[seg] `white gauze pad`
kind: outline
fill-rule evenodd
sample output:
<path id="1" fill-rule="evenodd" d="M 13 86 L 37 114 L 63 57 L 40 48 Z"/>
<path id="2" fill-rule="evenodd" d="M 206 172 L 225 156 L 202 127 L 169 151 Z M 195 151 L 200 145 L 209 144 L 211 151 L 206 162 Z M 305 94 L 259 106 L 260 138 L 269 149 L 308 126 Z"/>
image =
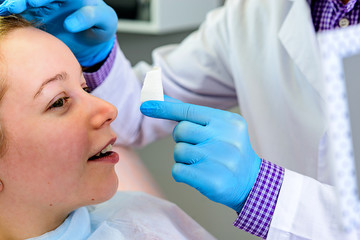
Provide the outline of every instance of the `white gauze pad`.
<path id="1" fill-rule="evenodd" d="M 164 101 L 163 86 L 162 87 L 161 72 L 161 68 L 155 67 L 155 68 L 146 73 L 146 74 L 141 92 L 141 101 L 142 103 L 149 100 L 153 100 Z"/>

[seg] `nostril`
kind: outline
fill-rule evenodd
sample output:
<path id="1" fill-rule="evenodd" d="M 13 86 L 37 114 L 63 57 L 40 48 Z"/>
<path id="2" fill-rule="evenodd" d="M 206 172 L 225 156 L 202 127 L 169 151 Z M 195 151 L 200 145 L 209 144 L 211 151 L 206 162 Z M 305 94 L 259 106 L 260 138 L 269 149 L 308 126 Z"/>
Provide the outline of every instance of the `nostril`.
<path id="1" fill-rule="evenodd" d="M 117 116 L 118 112 L 116 108 L 110 103 L 104 100 L 94 96 L 92 96 L 94 101 L 88 101 L 89 105 L 89 109 L 91 112 L 92 117 L 91 122 L 92 125 L 96 128 L 100 128 L 105 125 L 109 125 L 110 123 L 114 121 Z"/>
<path id="2" fill-rule="evenodd" d="M 105 123 L 105 124 L 108 123 L 110 124 L 114 119 L 110 118 L 106 120 Z"/>
<path id="3" fill-rule="evenodd" d="M 105 115 L 103 116 L 107 118 L 106 119 L 103 123 L 103 125 L 107 125 L 114 121 L 116 119 L 118 112 L 116 108 L 115 108 L 112 104 L 105 102 L 111 106 L 105 109 L 107 110 L 103 113 Z"/>

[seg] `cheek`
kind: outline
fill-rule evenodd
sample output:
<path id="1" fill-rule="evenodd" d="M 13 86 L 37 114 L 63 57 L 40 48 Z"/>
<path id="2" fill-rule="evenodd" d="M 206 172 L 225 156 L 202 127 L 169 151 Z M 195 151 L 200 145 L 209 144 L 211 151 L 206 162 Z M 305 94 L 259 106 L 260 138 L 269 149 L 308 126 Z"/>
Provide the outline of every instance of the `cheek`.
<path id="1" fill-rule="evenodd" d="M 65 124 L 59 124 L 63 127 L 46 126 L 44 123 L 42 126 L 36 126 L 26 129 L 25 134 L 15 134 L 9 141 L 9 145 L 7 155 L 12 165 L 12 169 L 16 169 L 17 175 L 23 171 L 23 177 L 37 178 L 45 180 L 55 180 L 64 176 L 74 176 L 67 181 L 76 181 L 85 165 L 89 146 L 87 131 L 83 128 L 77 126 L 69 127 Z M 25 176 L 29 171 L 31 176 Z"/>
<path id="2" fill-rule="evenodd" d="M 88 133 L 84 128 L 73 126 L 69 128 L 62 128 L 54 129 L 46 134 L 44 137 L 44 141 L 40 139 L 39 142 L 41 142 L 44 150 L 46 148 L 46 153 L 49 157 L 58 158 L 60 157 L 64 159 L 64 161 L 73 161 L 78 162 L 79 160 L 84 158 L 89 151 L 89 140 Z"/>
<path id="3" fill-rule="evenodd" d="M 41 203 L 54 203 L 63 201 L 66 202 L 64 198 L 72 196 L 70 193 L 78 193 L 83 186 L 81 184 L 87 171 L 86 167 L 88 139 L 87 133 L 80 128 L 71 129 L 71 130 L 57 128 L 50 131 L 30 131 L 24 135 L 22 139 L 16 137 L 17 145 L 10 141 L 9 151 L 6 154 L 4 161 L 1 158 L 0 169 L 0 174 L 5 176 L 4 181 L 5 188 L 14 199 L 20 199 L 34 204 Z"/>

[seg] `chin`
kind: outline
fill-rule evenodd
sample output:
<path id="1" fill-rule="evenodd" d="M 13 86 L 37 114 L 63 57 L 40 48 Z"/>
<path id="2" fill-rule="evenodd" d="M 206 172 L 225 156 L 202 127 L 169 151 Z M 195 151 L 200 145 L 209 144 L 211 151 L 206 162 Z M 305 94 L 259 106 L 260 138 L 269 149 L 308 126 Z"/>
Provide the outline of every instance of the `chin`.
<path id="1" fill-rule="evenodd" d="M 118 179 L 116 174 L 115 171 L 114 171 L 111 177 L 108 178 L 107 181 L 103 182 L 93 189 L 94 191 L 94 195 L 93 193 L 91 197 L 90 195 L 90 201 L 88 205 L 91 205 L 101 203 L 106 201 L 112 198 L 115 194 L 117 190 L 118 186 Z"/>

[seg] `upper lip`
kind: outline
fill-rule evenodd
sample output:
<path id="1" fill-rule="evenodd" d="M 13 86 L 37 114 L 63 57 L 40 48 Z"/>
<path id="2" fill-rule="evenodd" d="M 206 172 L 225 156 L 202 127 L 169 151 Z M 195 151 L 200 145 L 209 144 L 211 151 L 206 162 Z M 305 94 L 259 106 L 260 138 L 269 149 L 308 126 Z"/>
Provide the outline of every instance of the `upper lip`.
<path id="1" fill-rule="evenodd" d="M 113 138 L 105 145 L 100 149 L 102 150 L 100 150 L 96 153 L 92 155 L 91 156 L 90 158 L 98 154 L 108 146 L 109 144 L 114 145 L 114 144 L 116 141 L 116 137 Z"/>

